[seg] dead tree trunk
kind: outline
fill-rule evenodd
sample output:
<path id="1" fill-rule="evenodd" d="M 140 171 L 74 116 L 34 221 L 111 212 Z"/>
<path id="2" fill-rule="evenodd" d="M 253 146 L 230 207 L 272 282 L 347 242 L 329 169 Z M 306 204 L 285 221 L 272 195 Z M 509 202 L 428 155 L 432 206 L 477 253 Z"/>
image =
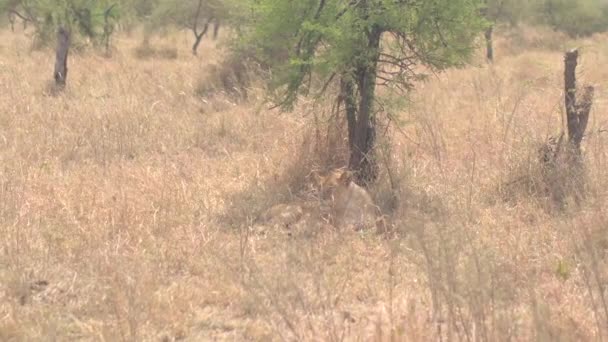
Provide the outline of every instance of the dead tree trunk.
<path id="1" fill-rule="evenodd" d="M 493 25 L 489 27 L 488 27 L 485 32 L 484 34 L 486 43 L 486 55 L 487 59 L 490 63 L 493 62 L 494 57 L 493 44 Z"/>
<path id="2" fill-rule="evenodd" d="M 564 98 L 567 120 L 567 134 L 561 133 L 560 137 L 552 137 L 539 149 L 542 174 L 546 192 L 558 207 L 563 208 L 566 198 L 571 197 L 578 203 L 584 197 L 585 179 L 585 170 L 582 158 L 581 143 L 587 126 L 593 99 L 594 88 L 590 86 L 585 86 L 581 96 L 577 100 L 576 77 L 576 71 L 578 56 L 577 49 L 566 52 L 564 60 Z"/>
<path id="3" fill-rule="evenodd" d="M 70 44 L 70 30 L 63 27 L 58 28 L 57 36 L 56 59 L 55 63 L 54 76 L 55 84 L 60 87 L 64 87 L 66 85 L 68 69 L 67 65 L 68 61 L 68 56 Z"/>
<path id="4" fill-rule="evenodd" d="M 565 104 L 567 119 L 568 139 L 570 146 L 575 154 L 580 156 L 580 146 L 588 123 L 589 115 L 592 105 L 594 93 L 594 86 L 585 86 L 581 98 L 577 100 L 576 77 L 576 69 L 578 61 L 579 50 L 575 49 L 565 53 L 565 68 L 564 75 L 565 97 Z"/>

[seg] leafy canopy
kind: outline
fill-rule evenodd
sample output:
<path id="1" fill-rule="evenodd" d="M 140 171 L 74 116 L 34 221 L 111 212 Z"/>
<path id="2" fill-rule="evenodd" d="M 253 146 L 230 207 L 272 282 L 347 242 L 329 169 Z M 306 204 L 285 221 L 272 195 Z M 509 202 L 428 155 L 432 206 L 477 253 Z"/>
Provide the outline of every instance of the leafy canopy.
<path id="1" fill-rule="evenodd" d="M 253 0 L 251 6 L 253 24 L 251 29 L 245 33 L 242 43 L 244 48 L 252 50 L 265 64 L 273 67 L 276 75 L 274 85 L 278 87 L 287 85 L 284 104 L 291 106 L 299 93 L 309 93 L 313 76 L 325 83 L 337 75 L 343 77 L 352 74 L 357 67 L 377 63 L 377 77 L 385 83 L 403 90 L 409 89 L 413 79 L 421 74 L 415 70 L 417 65 L 422 65 L 431 70 L 438 70 L 453 66 L 462 65 L 473 50 L 473 42 L 486 23 L 479 15 L 482 4 L 479 0 Z M 374 30 L 381 30 L 383 39 L 380 53 L 369 47 L 369 34 Z"/>

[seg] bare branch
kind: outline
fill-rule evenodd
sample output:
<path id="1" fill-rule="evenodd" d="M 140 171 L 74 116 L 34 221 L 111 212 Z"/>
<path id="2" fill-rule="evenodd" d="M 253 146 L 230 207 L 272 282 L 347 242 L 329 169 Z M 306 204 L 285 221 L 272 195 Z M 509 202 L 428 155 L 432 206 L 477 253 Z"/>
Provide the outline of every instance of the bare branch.
<path id="1" fill-rule="evenodd" d="M 32 22 L 34 22 L 35 21 L 31 18 L 25 17 L 25 16 L 21 14 L 17 11 L 13 9 L 12 9 L 8 11 L 10 13 L 14 15 L 15 15 L 21 19 L 25 21 Z"/>

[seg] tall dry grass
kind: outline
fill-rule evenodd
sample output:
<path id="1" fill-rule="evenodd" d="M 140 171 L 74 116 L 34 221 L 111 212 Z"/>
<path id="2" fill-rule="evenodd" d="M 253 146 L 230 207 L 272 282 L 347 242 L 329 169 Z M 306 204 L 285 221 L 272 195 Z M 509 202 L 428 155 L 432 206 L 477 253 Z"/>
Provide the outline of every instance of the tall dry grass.
<path id="1" fill-rule="evenodd" d="M 177 59 L 136 58 L 137 39 L 121 37 L 111 59 L 89 52 L 71 57 L 68 87 L 61 95 L 47 93 L 52 55 L 51 51 L 30 51 L 28 40 L 5 31 L 0 38 L 0 259 L 0 340 L 333 340 L 608 340 L 607 277 L 608 228 L 606 202 L 606 122 L 605 81 L 608 75 L 605 35 L 563 45 L 582 45 L 581 78 L 599 87 L 584 148 L 587 177 L 584 202 L 556 208 L 544 194 L 514 191 L 505 197 L 504 185 L 523 176 L 536 177 L 536 150 L 548 137 L 562 130 L 562 51 L 537 39 L 525 51 L 499 40 L 496 63 L 449 71 L 420 84 L 408 105 L 398 113 L 402 123 L 381 136 L 382 176 L 372 190 L 377 203 L 389 214 L 395 233 L 387 236 L 314 228 L 296 234 L 258 224 L 258 215 L 273 204 L 294 201 L 304 189 L 310 169 L 342 160 L 328 157 L 340 149 L 340 131 L 326 128 L 323 104 L 304 103 L 293 113 L 280 114 L 263 106 L 263 91 L 254 85 L 247 91 L 247 101 L 238 103 L 228 94 L 199 93 L 210 63 L 220 63 L 224 54 L 208 41 L 201 46 L 201 58 L 191 57 L 183 36 L 173 37 Z M 323 151 L 314 147 L 317 140 L 327 142 Z"/>

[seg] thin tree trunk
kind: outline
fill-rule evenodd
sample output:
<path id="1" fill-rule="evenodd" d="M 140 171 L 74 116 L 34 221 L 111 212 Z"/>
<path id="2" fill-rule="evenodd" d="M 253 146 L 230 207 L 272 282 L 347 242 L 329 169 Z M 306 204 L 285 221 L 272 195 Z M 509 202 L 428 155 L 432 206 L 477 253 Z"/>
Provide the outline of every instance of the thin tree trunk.
<path id="1" fill-rule="evenodd" d="M 195 37 L 195 41 L 192 47 L 192 53 L 196 57 L 198 48 L 204 36 L 208 30 L 209 24 L 212 19 L 208 19 L 204 26 L 203 30 L 199 34 L 198 29 L 198 25 L 199 19 L 201 12 L 203 1 L 199 0 L 197 8 L 193 21 L 192 30 Z"/>
<path id="2" fill-rule="evenodd" d="M 199 33 L 196 30 L 196 26 L 193 30 L 194 35 L 195 37 L 195 41 L 193 45 L 192 50 L 193 55 L 197 56 L 197 54 L 198 48 L 203 38 L 206 34 L 208 30 L 209 25 L 208 21 L 204 26 L 203 30 Z"/>
<path id="3" fill-rule="evenodd" d="M 104 11 L 104 18 L 103 37 L 106 53 L 108 56 L 110 53 L 110 39 L 112 34 L 114 30 L 114 28 L 112 24 L 109 20 L 111 13 L 112 9 L 117 5 L 115 3 L 108 8 Z"/>
<path id="4" fill-rule="evenodd" d="M 219 20 L 217 18 L 214 23 L 213 39 L 216 40 L 218 37 L 220 28 L 220 24 L 221 24 Z"/>
<path id="5" fill-rule="evenodd" d="M 68 70 L 67 63 L 68 65 L 68 56 L 70 44 L 70 31 L 63 27 L 59 27 L 57 34 L 57 38 L 56 57 L 54 73 L 55 84 L 58 86 L 63 87 L 66 85 Z"/>
<path id="6" fill-rule="evenodd" d="M 8 19 L 10 24 L 11 32 L 14 32 L 15 19 L 15 15 L 9 12 L 8 15 Z"/>
<path id="7" fill-rule="evenodd" d="M 195 41 L 192 47 L 192 52 L 194 56 L 197 56 L 197 51 L 200 44 L 204 35 L 205 34 L 200 34 L 194 33 L 195 39 Z"/>
<path id="8" fill-rule="evenodd" d="M 381 35 L 382 31 L 379 27 L 372 27 L 371 31 L 368 35 L 368 51 L 374 51 L 376 55 L 370 60 L 365 62 L 357 68 L 357 81 L 359 89 L 359 100 L 358 113 L 354 139 L 352 144 L 351 157 L 349 163 L 349 168 L 355 172 L 357 176 L 357 180 L 362 184 L 368 184 L 374 181 L 377 177 L 377 166 L 373 154 L 373 150 L 375 142 L 375 120 L 373 110 L 373 105 L 375 93 L 378 55 Z"/>
<path id="9" fill-rule="evenodd" d="M 494 58 L 493 43 L 493 25 L 489 27 L 488 27 L 485 32 L 484 34 L 486 42 L 486 55 L 487 59 L 489 62 L 493 62 Z"/>

